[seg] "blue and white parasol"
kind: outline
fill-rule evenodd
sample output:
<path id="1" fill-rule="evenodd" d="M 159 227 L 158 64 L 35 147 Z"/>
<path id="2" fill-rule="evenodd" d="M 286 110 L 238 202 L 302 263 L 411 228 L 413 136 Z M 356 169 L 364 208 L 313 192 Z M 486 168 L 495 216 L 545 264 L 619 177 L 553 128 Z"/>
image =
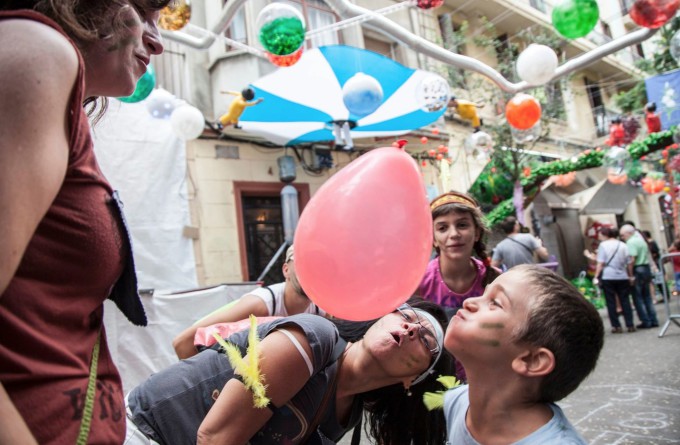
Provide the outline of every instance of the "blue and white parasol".
<path id="1" fill-rule="evenodd" d="M 445 111 L 449 93 L 447 84 L 440 76 L 426 71 L 408 68 L 384 56 L 367 50 L 341 45 L 332 45 L 313 49 L 304 53 L 300 60 L 293 66 L 279 69 L 251 84 L 257 98 L 264 98 L 263 102 L 256 106 L 247 108 L 238 122 L 244 131 L 261 136 L 275 143 L 287 146 L 302 143 L 334 140 L 334 124 L 348 122 L 352 138 L 361 138 L 399 135 L 434 123 Z M 382 89 L 383 99 L 379 107 L 366 116 L 359 116 L 351 113 L 343 102 L 343 85 L 359 72 L 377 79 Z"/>

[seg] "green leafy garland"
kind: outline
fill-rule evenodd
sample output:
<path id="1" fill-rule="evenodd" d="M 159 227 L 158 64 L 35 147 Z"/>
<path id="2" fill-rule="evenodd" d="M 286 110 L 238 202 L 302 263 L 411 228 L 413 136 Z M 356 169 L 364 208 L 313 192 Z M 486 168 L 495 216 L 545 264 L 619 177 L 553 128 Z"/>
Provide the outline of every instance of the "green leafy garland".
<path id="1" fill-rule="evenodd" d="M 598 148 L 584 151 L 570 160 L 560 160 L 546 163 L 534 168 L 529 174 L 520 180 L 526 196 L 525 205 L 529 204 L 535 195 L 542 182 L 552 176 L 601 166 L 605 151 Z M 674 126 L 668 130 L 651 134 L 643 140 L 633 142 L 626 147 L 630 154 L 632 159 L 638 159 L 643 156 L 666 148 L 674 143 L 673 136 L 676 127 Z M 490 212 L 486 216 L 487 227 L 493 227 L 516 212 L 511 197 L 500 203 Z"/>

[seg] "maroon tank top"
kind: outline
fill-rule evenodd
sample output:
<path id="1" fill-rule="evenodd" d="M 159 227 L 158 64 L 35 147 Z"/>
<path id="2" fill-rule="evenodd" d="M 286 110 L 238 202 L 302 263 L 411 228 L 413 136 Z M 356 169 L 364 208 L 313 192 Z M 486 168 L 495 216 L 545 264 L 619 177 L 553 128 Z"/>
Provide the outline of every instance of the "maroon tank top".
<path id="1" fill-rule="evenodd" d="M 103 303 L 122 274 L 129 251 L 127 241 L 112 195 L 113 191 L 97 165 L 88 120 L 83 110 L 84 88 L 84 62 L 75 44 L 79 62 L 78 74 L 69 102 L 70 153 L 65 178 L 53 203 L 39 224 L 23 256 L 16 273 L 0 300 L 0 378 L 10 397 L 40 444 L 72 444 L 76 441 L 82 417 L 92 352 L 98 333 L 102 331 L 94 407 L 88 444 L 121 444 L 125 434 L 125 414 L 120 376 L 111 358 L 103 329 Z M 48 18 L 34 11 L 0 11 L 0 19 L 25 19 L 40 22 L 57 30 L 73 43 L 58 25 Z"/>

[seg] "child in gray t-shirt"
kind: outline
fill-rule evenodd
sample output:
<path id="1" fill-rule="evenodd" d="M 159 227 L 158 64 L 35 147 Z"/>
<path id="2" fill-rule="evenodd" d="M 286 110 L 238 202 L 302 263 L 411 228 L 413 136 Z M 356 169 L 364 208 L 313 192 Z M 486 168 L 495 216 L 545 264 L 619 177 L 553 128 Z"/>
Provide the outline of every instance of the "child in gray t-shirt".
<path id="1" fill-rule="evenodd" d="M 497 443 L 529 445 L 538 444 L 586 444 L 555 403 L 570 394 L 594 368 L 603 344 L 604 330 L 598 311 L 566 280 L 548 269 L 534 265 L 520 265 L 501 275 L 487 287 L 483 296 L 467 299 L 451 321 L 446 332 L 444 345 L 465 367 L 469 384 L 446 392 L 444 403 L 448 443 L 470 445 Z"/>

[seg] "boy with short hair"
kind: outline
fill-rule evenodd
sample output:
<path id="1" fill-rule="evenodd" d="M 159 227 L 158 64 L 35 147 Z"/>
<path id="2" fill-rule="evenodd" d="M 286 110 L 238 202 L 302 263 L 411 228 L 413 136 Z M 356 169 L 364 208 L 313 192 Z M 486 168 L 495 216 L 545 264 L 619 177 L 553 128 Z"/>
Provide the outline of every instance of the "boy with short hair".
<path id="1" fill-rule="evenodd" d="M 586 444 L 555 403 L 574 391 L 594 368 L 603 345 L 604 329 L 600 314 L 570 283 L 550 270 L 534 265 L 520 265 L 503 274 L 487 287 L 483 296 L 467 299 L 449 324 L 444 342 L 446 349 L 458 359 L 466 369 L 468 384 L 448 391 L 445 396 L 444 408 L 447 424 L 448 443 L 457 445 L 522 444 Z"/>

